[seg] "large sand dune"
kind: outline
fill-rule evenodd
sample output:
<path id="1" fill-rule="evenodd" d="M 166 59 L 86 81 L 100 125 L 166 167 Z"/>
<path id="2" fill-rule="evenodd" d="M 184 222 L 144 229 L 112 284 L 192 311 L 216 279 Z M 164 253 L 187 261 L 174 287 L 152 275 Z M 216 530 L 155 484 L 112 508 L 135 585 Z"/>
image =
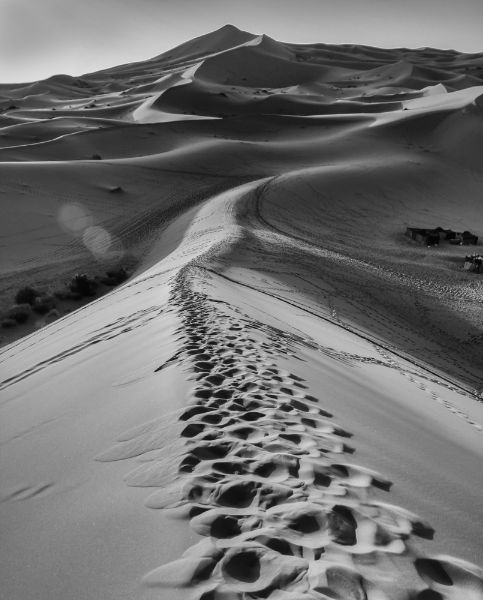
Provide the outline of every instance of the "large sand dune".
<path id="1" fill-rule="evenodd" d="M 482 250 L 445 244 L 428 249 L 403 236 L 406 226 L 441 227 L 483 235 L 483 56 L 425 48 L 418 50 L 283 43 L 228 26 L 152 59 L 77 77 L 61 75 L 33 83 L 0 86 L 1 302 L 24 284 L 49 286 L 79 270 L 92 270 L 124 257 L 137 260 L 134 275 L 115 291 L 0 349 L 2 578 L 0 598 L 7 600 L 123 599 L 284 600 L 483 600 L 482 496 L 483 423 L 482 276 L 461 269 L 466 252 Z"/>

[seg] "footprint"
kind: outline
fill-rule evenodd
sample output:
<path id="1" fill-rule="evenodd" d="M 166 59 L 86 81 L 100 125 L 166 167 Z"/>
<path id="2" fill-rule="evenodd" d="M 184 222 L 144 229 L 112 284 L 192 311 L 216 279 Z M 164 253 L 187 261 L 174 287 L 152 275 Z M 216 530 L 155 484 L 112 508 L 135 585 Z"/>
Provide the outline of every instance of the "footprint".
<path id="1" fill-rule="evenodd" d="M 414 564 L 418 573 L 425 582 L 433 590 L 442 594 L 445 599 L 452 600 L 456 600 L 462 598 L 466 600 L 481 600 L 483 597 L 483 570 L 468 562 L 448 556 L 439 556 L 432 558 L 419 558 L 415 560 Z"/>

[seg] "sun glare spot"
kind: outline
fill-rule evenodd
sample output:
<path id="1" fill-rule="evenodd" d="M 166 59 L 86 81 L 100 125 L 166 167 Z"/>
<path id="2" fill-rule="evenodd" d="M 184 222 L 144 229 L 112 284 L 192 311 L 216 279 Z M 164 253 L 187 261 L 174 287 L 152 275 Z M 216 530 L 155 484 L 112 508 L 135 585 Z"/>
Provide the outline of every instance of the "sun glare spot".
<path id="1" fill-rule="evenodd" d="M 59 211 L 58 219 L 61 226 L 65 229 L 73 233 L 82 233 L 84 230 L 92 225 L 93 221 L 92 217 L 86 209 L 82 205 L 75 203 L 69 203 L 64 205 L 63 205 Z"/>
<path id="2" fill-rule="evenodd" d="M 84 245 L 96 256 L 100 257 L 106 255 L 109 251 L 112 244 L 112 240 L 111 236 L 107 230 L 100 226 L 91 226 L 86 228 L 82 237 Z"/>

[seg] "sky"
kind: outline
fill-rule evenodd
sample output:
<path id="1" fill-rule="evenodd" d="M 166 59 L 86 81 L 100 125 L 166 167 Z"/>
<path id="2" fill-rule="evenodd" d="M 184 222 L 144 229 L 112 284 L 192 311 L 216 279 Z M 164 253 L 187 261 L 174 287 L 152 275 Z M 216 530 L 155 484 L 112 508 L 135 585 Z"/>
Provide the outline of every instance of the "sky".
<path id="1" fill-rule="evenodd" d="M 252 33 L 264 33 L 280 41 L 303 43 L 350 43 L 386 47 L 424 47 L 450 48 L 466 52 L 483 52 L 483 0 L 0 0 L 0 83 L 8 83 L 39 80 L 60 73 L 78 75 L 121 64 L 151 58 L 181 43 L 230 23 Z"/>

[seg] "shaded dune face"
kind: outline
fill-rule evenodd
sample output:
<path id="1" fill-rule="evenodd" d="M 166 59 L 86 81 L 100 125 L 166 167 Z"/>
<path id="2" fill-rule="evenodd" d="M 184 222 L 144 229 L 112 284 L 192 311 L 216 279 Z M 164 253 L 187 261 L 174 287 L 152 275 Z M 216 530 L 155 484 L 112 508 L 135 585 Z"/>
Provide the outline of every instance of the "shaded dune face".
<path id="1" fill-rule="evenodd" d="M 481 319 L 482 276 L 461 269 L 467 248 L 448 244 L 433 248 L 417 245 L 403 235 L 407 226 L 471 229 L 483 239 L 483 56 L 431 49 L 381 49 L 354 45 L 288 44 L 228 26 L 151 59 L 76 77 L 57 75 L 44 81 L 0 86 L 0 189 L 2 193 L 0 299 L 25 284 L 51 285 L 79 270 L 104 268 L 110 256 L 136 258 L 132 278 L 112 292 L 0 351 L 0 390 L 4 396 L 7 487 L 0 499 L 8 523 L 9 575 L 5 593 L 13 600 L 116 599 L 211 600 L 482 600 L 480 523 L 483 342 Z M 100 245 L 91 244 L 85 230 L 104 233 Z"/>

